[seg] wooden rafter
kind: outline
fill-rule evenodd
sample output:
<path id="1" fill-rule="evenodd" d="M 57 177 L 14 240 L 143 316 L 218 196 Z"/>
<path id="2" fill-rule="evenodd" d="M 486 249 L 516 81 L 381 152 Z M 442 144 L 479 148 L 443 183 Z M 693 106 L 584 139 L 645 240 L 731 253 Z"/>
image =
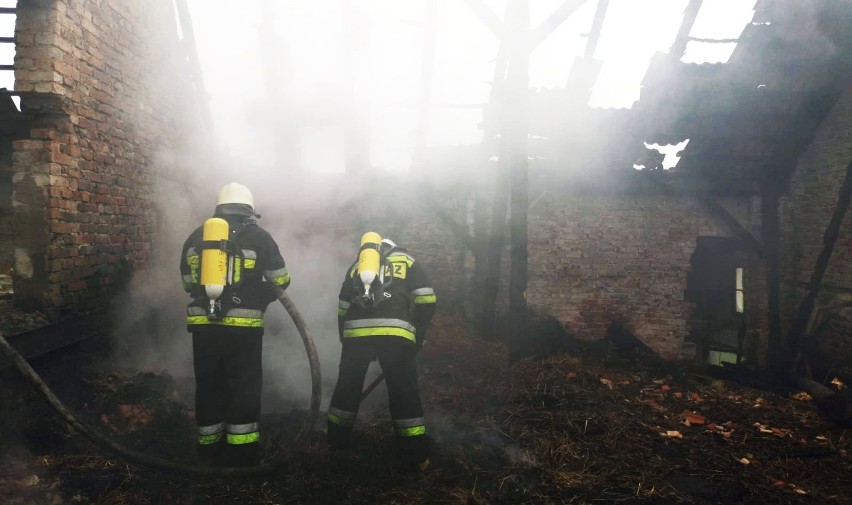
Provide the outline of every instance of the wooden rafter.
<path id="1" fill-rule="evenodd" d="M 422 156 L 428 133 L 431 105 L 431 86 L 434 63 L 434 54 L 437 25 L 437 0 L 427 0 L 424 16 L 424 28 L 421 58 L 420 93 L 419 101 L 418 118 L 416 133 L 415 148 L 417 156 Z"/>
<path id="2" fill-rule="evenodd" d="M 599 0 L 584 52 L 584 57 L 589 59 L 594 58 L 594 54 L 596 50 L 597 44 L 600 38 L 603 25 L 609 5 L 609 0 Z"/>
<path id="3" fill-rule="evenodd" d="M 550 35 L 569 17 L 581 6 L 588 0 L 567 0 L 534 30 L 530 38 L 529 46 L 530 50 L 534 49 Z"/>
<path id="4" fill-rule="evenodd" d="M 686 49 L 687 42 L 689 41 L 689 35 L 694 25 L 704 0 L 690 0 L 684 12 L 682 22 L 669 53 L 671 57 L 679 60 L 683 55 Z"/>
<path id="5" fill-rule="evenodd" d="M 702 206 L 721 222 L 758 257 L 763 257 L 765 253 L 763 244 L 747 229 L 716 200 L 706 195 L 699 195 L 698 199 Z"/>
<path id="6" fill-rule="evenodd" d="M 502 37 L 503 33 L 503 23 L 497 15 L 486 5 L 480 0 L 463 0 L 466 5 L 482 20 L 497 37 Z"/>

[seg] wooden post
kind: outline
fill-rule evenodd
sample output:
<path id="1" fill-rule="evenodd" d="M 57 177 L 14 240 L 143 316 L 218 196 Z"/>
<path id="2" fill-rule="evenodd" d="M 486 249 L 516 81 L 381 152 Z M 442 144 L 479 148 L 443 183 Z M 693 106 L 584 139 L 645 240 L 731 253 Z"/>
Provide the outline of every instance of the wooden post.
<path id="1" fill-rule="evenodd" d="M 529 64 L 529 0 L 513 0 L 514 8 L 510 18 L 506 20 L 509 43 L 509 66 L 507 70 L 507 87 L 505 97 L 502 131 L 510 177 L 510 213 L 509 226 L 511 249 L 511 261 L 509 285 L 509 336 L 508 340 L 510 359 L 515 359 L 526 354 L 527 343 L 526 334 L 527 308 L 526 297 L 528 266 L 527 234 L 528 186 L 528 152 Z"/>
<path id="2" fill-rule="evenodd" d="M 508 184 L 503 162 L 498 161 L 491 198 L 490 229 L 485 219 L 476 226 L 478 251 L 475 270 L 475 282 L 477 290 L 478 330 L 481 336 L 487 339 L 493 339 L 495 335 L 496 303 L 500 283 L 502 254 L 505 242 L 505 232 L 508 201 Z M 508 64 L 508 43 L 505 37 L 500 42 L 490 91 L 488 112 L 491 116 L 486 118 L 483 139 L 482 163 L 487 166 L 496 150 L 501 159 L 503 155 L 502 144 L 496 145 L 496 137 L 500 130 L 500 121 L 502 98 L 505 88 L 506 68 Z M 485 218 L 487 213 L 484 190 L 478 199 L 479 209 L 478 216 Z"/>
<path id="3" fill-rule="evenodd" d="M 297 172 L 302 168 L 302 159 L 299 124 L 295 115 L 290 112 L 293 108 L 287 97 L 287 87 L 294 77 L 285 43 L 278 35 L 276 27 L 276 14 L 271 0 L 261 0 L 260 6 L 262 17 L 258 29 L 258 35 L 263 62 L 263 73 L 268 103 L 273 105 L 269 109 L 275 115 L 267 119 L 274 125 L 270 132 L 273 137 L 275 156 L 282 171 Z"/>
<path id="4" fill-rule="evenodd" d="M 354 89 L 354 52 L 360 41 L 360 37 L 363 32 L 363 27 L 358 24 L 363 21 L 359 16 L 354 0 L 344 0 L 342 12 L 344 25 L 343 52 L 345 99 L 343 124 L 344 136 L 344 164 L 346 172 L 356 174 L 364 173 L 369 168 L 369 156 L 370 142 L 369 129 L 365 122 L 366 114 L 365 107 L 356 100 Z"/>
<path id="5" fill-rule="evenodd" d="M 768 346 L 767 353 L 768 365 L 770 369 L 777 369 L 783 353 L 782 348 L 780 305 L 781 280 L 780 269 L 780 230 L 779 213 L 780 191 L 776 184 L 769 182 L 763 188 L 761 196 L 761 230 L 766 272 L 767 294 L 768 331 L 767 338 Z"/>
<path id="6" fill-rule="evenodd" d="M 527 278 L 527 220 L 528 198 L 527 161 L 529 53 L 586 0 L 568 0 L 532 33 L 529 24 L 529 0 L 509 0 L 506 5 L 506 14 L 502 25 L 485 5 L 477 0 L 463 0 L 501 40 L 490 102 L 492 109 L 496 108 L 501 136 L 499 151 L 499 165 L 492 204 L 491 230 L 484 253 L 477 257 L 477 274 L 484 274 L 480 292 L 482 297 L 480 331 L 487 338 L 494 335 L 495 307 L 500 281 L 502 252 L 505 242 L 505 225 L 511 197 L 511 214 L 508 219 L 511 238 L 511 270 L 509 282 L 509 307 L 510 358 L 518 357 L 524 352 L 522 338 L 525 331 L 527 314 L 526 296 Z M 486 129 L 483 142 L 484 147 L 494 136 L 489 130 L 490 121 L 486 120 Z M 486 265 L 480 266 L 482 256 L 487 257 Z M 502 64 L 505 60 L 507 64 L 504 70 Z"/>
<path id="7" fill-rule="evenodd" d="M 416 167 L 423 168 L 425 149 L 428 136 L 431 105 L 431 88 L 434 63 L 434 52 L 436 35 L 437 13 L 437 0 L 427 0 L 424 16 L 424 29 L 421 62 L 420 89 L 420 96 L 414 158 L 413 163 Z"/>

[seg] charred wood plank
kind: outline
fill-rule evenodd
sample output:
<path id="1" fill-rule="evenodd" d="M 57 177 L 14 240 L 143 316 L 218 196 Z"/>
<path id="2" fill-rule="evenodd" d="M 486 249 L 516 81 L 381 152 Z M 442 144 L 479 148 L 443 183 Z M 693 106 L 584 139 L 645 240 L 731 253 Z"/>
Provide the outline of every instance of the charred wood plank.
<path id="1" fill-rule="evenodd" d="M 819 409 L 827 419 L 839 424 L 846 423 L 852 419 L 852 405 L 850 405 L 849 396 L 843 391 L 838 391 L 828 387 L 816 381 L 802 377 L 797 379 L 797 386 L 811 396 Z"/>
<path id="2" fill-rule="evenodd" d="M 9 343 L 26 359 L 31 359 L 46 355 L 70 346 L 88 338 L 97 335 L 100 330 L 99 317 L 77 317 L 19 333 L 8 335 L 6 337 Z M 0 370 L 13 364 L 4 356 L 0 355 Z"/>

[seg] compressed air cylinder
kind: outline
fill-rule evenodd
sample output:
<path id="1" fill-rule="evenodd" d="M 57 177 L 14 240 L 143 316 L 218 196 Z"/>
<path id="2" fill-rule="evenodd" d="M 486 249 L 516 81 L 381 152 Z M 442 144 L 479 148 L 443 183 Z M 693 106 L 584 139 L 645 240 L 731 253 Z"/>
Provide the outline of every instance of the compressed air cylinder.
<path id="1" fill-rule="evenodd" d="M 200 284 L 204 286 L 207 297 L 212 301 L 217 299 L 223 292 L 227 277 L 227 253 L 223 249 L 202 249 Z M 222 241 L 228 239 L 229 229 L 228 222 L 220 218 L 208 218 L 203 225 L 203 241 Z"/>
<path id="2" fill-rule="evenodd" d="M 358 258 L 358 274 L 365 288 L 365 296 L 369 295 L 370 285 L 377 276 L 381 265 L 381 259 L 379 249 L 381 241 L 381 237 L 378 233 L 372 232 L 366 232 L 361 239 L 361 247 Z"/>

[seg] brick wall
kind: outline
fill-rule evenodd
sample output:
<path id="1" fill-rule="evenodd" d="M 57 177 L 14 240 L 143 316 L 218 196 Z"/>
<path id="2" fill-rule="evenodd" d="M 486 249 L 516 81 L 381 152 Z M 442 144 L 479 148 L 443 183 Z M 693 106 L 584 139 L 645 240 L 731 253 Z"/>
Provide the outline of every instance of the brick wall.
<path id="1" fill-rule="evenodd" d="M 712 219 L 693 200 L 655 195 L 597 195 L 552 192 L 531 209 L 529 228 L 529 271 L 528 304 L 556 317 L 572 333 L 582 339 L 603 338 L 610 323 L 620 323 L 665 358 L 691 357 L 693 346 L 685 344 L 692 307 L 685 294 L 691 258 L 698 236 L 727 236 L 726 230 Z M 729 208 L 735 215 L 746 216 L 747 204 L 739 203 Z"/>
<path id="2" fill-rule="evenodd" d="M 847 166 L 852 160 L 852 87 L 841 96 L 834 109 L 818 129 L 814 142 L 803 155 L 796 168 L 789 196 L 782 200 L 782 294 L 782 323 L 786 332 L 806 291 L 805 283 L 809 282 L 818 256 L 823 248 L 823 235 L 836 206 L 838 193 L 844 179 Z M 852 295 L 852 214 L 848 209 L 825 275 L 818 306 L 827 306 L 849 300 Z M 840 319 L 833 324 L 832 336 L 846 341 L 843 355 L 833 352 L 827 355 L 847 359 L 852 357 L 852 341 L 849 336 L 852 325 L 852 313 L 848 309 L 834 312 Z"/>
<path id="3" fill-rule="evenodd" d="M 603 339 L 610 323 L 619 322 L 666 359 L 692 358 L 695 347 L 688 340 L 693 303 L 686 298 L 687 279 L 698 236 L 730 236 L 729 232 L 692 199 L 606 192 L 579 192 L 553 184 L 553 179 L 541 177 L 531 181 L 532 204 L 529 217 L 529 264 L 528 305 L 538 313 L 554 317 L 571 333 L 582 339 Z M 373 229 L 386 233 L 410 249 L 431 275 L 442 311 L 471 310 L 473 259 L 439 216 L 418 182 L 393 184 L 394 191 L 376 193 L 360 189 L 362 181 L 351 177 L 320 183 L 327 188 L 338 183 L 343 199 L 324 199 L 330 206 L 323 211 L 310 202 L 295 221 L 289 213 L 269 216 L 268 225 L 274 236 L 281 238 L 284 252 L 298 250 L 300 244 L 324 244 L 306 256 L 290 252 L 288 260 L 296 280 L 308 261 L 333 266 L 311 275 L 312 291 L 337 291 L 343 270 L 355 259 L 360 233 Z M 466 225 L 468 217 L 467 192 L 451 184 L 446 188 L 435 186 L 435 204 L 458 224 Z M 747 306 L 756 316 L 751 322 L 755 330 L 762 331 L 761 310 L 765 311 L 765 295 L 757 292 L 763 282 L 761 263 L 752 258 L 746 266 Z M 757 218 L 750 214 L 750 200 L 730 200 L 721 203 L 747 227 Z M 509 246 L 505 249 L 498 307 L 501 313 L 507 308 Z M 319 283 L 318 278 L 330 270 L 328 280 Z M 278 223 L 290 221 L 290 229 Z M 366 182 L 366 188 L 379 186 Z M 321 257 L 331 250 L 330 258 Z"/>
<path id="4" fill-rule="evenodd" d="M 179 145 L 189 116 L 179 105 L 188 101 L 180 95 L 184 89 L 173 4 L 166 0 L 39 0 L 18 3 L 15 65 L 16 91 L 23 92 L 22 110 L 33 122 L 29 138 L 14 141 L 12 155 L 15 258 L 15 299 L 24 307 L 60 312 L 67 307 L 97 303 L 132 271 L 144 268 L 149 256 L 156 221 L 151 202 L 158 174 L 169 169 L 158 165 L 158 153 Z"/>

